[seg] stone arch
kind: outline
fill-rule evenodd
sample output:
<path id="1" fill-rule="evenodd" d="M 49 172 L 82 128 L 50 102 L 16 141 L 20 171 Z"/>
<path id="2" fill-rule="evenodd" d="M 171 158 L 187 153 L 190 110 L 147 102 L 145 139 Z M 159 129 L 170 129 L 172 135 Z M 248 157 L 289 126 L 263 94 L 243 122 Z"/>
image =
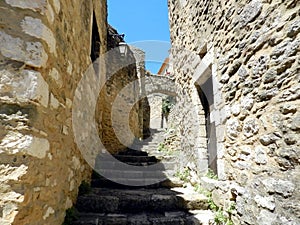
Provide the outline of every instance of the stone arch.
<path id="1" fill-rule="evenodd" d="M 147 96 L 150 108 L 150 117 L 149 121 L 150 125 L 149 124 L 150 129 L 164 129 L 168 128 L 168 118 L 173 105 L 174 106 L 176 102 L 176 98 L 173 96 L 168 95 L 160 93 L 154 93 Z M 171 107 L 167 107 L 168 104 Z M 169 104 L 166 103 L 168 100 Z"/>
<path id="2" fill-rule="evenodd" d="M 166 128 L 167 124 L 167 116 L 163 111 L 163 103 L 166 98 L 170 97 L 176 100 L 177 92 L 175 85 L 175 80 L 170 77 L 158 75 L 145 75 L 144 80 L 145 95 L 146 95 L 149 100 L 150 108 L 150 112 L 149 127 L 157 129 L 162 128 Z"/>
<path id="3" fill-rule="evenodd" d="M 177 90 L 175 85 L 175 81 L 171 77 L 156 75 L 146 75 L 144 85 L 145 83 L 145 91 L 146 95 L 152 94 L 155 93 L 159 93 L 171 96 L 177 96 Z"/>

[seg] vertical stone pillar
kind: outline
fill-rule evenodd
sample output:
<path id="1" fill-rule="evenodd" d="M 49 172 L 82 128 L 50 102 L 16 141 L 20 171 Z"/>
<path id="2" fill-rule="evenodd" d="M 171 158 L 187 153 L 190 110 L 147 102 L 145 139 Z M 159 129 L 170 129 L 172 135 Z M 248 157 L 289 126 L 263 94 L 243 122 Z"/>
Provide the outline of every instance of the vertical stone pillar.
<path id="1" fill-rule="evenodd" d="M 150 134 L 149 128 L 150 126 L 150 108 L 145 89 L 145 52 L 138 48 L 133 46 L 130 46 L 130 48 L 133 53 L 136 60 L 137 73 L 139 86 L 139 92 L 140 96 L 138 97 L 142 97 L 142 99 L 138 99 L 139 101 L 139 115 L 140 127 L 141 133 L 143 138 L 147 138 Z"/>

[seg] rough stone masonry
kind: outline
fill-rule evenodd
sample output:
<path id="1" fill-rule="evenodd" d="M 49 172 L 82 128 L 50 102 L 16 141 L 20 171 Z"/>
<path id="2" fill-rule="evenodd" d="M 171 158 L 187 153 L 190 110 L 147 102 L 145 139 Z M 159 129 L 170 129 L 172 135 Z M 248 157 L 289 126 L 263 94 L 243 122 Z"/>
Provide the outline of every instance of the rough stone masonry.
<path id="1" fill-rule="evenodd" d="M 178 103 L 173 113 L 173 123 L 178 125 L 177 133 L 181 140 L 181 146 L 194 170 L 199 171 L 211 168 L 217 173 L 221 181 L 210 185 L 210 189 L 217 204 L 226 211 L 229 202 L 236 204 L 236 211 L 232 219 L 235 224 L 300 224 L 300 96 L 300 59 L 299 55 L 300 45 L 300 2 L 296 0 L 283 1 L 279 0 L 251 0 L 229 1 L 213 0 L 203 1 L 169 0 L 169 13 L 172 48 L 171 58 L 177 85 L 180 91 Z M 206 106 L 203 101 L 203 92 L 207 101 Z M 203 137 L 210 140 L 203 143 Z M 206 125 L 206 131 L 200 131 Z M 213 141 L 215 147 L 210 149 Z M 207 144 L 209 151 L 205 150 Z"/>
<path id="2" fill-rule="evenodd" d="M 169 118 L 182 144 L 178 147 L 186 157 L 181 160 L 182 166 L 187 164 L 201 176 L 210 168 L 218 173 L 220 182 L 203 183 L 211 192 L 215 202 L 226 211 L 232 202 L 236 207 L 231 220 L 236 224 L 300 224 L 299 167 L 300 96 L 299 75 L 300 17 L 299 12 L 300 4 L 299 0 L 243 0 L 237 1 L 205 0 L 169 0 L 169 8 L 172 49 L 170 58 L 173 62 L 178 101 Z M 0 145 L 0 224 L 61 224 L 67 208 L 71 207 L 77 195 L 77 189 L 82 180 L 88 180 L 91 172 L 74 141 L 72 126 L 72 113 L 73 97 L 77 84 L 94 57 L 90 49 L 98 49 L 100 55 L 108 49 L 106 1 L 92 0 L 69 1 L 65 0 L 1 0 L 0 5 Z M 113 90 L 123 87 L 122 81 L 112 80 L 111 85 L 105 89 L 97 109 L 100 136 L 105 133 L 105 140 L 112 149 L 123 148 L 112 135 L 110 124 L 103 124 L 101 118 L 108 117 L 111 109 L 108 105 L 116 96 Z M 131 124 L 135 133 L 141 135 L 141 125 L 135 121 L 142 113 L 137 105 L 133 110 Z M 122 71 L 131 77 L 122 76 L 125 83 L 137 78 L 136 68 L 130 66 Z M 98 35 L 95 41 L 93 34 L 96 28 Z M 136 90 L 132 90 L 129 95 L 134 95 Z"/>
<path id="3" fill-rule="evenodd" d="M 81 0 L 77 1 L 61 0 L 1 0 L 0 5 L 0 225 L 14 224 L 18 225 L 23 224 L 37 225 L 44 224 L 61 224 L 64 219 L 66 209 L 70 208 L 77 197 L 78 187 L 83 180 L 89 181 L 91 174 L 91 169 L 84 160 L 74 140 L 74 132 L 72 126 L 72 110 L 74 94 L 78 83 L 88 67 L 97 56 L 106 52 L 112 46 L 108 46 L 107 6 L 105 0 Z M 106 127 L 105 121 L 101 116 L 108 117 L 110 112 L 108 88 L 115 92 L 121 87 L 120 82 L 124 85 L 136 77 L 136 66 L 131 66 L 118 73 L 124 80 L 112 81 L 115 87 L 107 86 L 98 101 L 97 114 L 99 133 L 105 133 L 112 146 L 120 150 L 121 146 L 114 137 L 110 136 L 110 127 Z M 141 111 L 137 105 L 132 111 L 131 126 L 137 136 L 141 135 L 141 128 L 139 124 Z M 93 99 L 88 99 L 86 105 L 90 105 Z M 132 90 L 131 94 L 135 95 L 138 90 Z M 83 106 L 86 110 L 90 109 Z"/>

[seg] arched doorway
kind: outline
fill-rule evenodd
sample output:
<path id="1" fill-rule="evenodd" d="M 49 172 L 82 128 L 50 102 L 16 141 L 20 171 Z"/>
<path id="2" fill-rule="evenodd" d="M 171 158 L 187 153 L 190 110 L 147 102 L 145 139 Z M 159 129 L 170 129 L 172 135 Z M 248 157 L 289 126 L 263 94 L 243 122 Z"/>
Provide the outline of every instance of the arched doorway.
<path id="1" fill-rule="evenodd" d="M 214 103 L 213 92 L 213 88 L 212 77 L 210 76 L 204 83 L 200 85 L 198 84 L 195 85 L 205 114 L 205 125 L 206 133 L 207 145 L 208 167 L 210 169 L 216 174 L 218 174 L 217 167 L 217 147 L 216 128 L 215 124 L 216 123 L 211 120 L 211 114 L 213 107 Z"/>
<path id="2" fill-rule="evenodd" d="M 173 105 L 175 105 L 176 100 L 175 96 L 172 96 L 159 93 L 155 93 L 148 96 L 147 95 L 150 107 L 150 128 L 153 129 L 166 129 L 168 124 L 168 116 L 171 110 Z"/>

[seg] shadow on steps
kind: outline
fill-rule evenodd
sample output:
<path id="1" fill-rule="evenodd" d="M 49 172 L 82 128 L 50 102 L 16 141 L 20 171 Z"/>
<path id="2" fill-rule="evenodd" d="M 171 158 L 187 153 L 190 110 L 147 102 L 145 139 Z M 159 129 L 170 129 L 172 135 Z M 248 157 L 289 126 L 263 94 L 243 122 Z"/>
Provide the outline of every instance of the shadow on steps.
<path id="1" fill-rule="evenodd" d="M 193 225 L 208 224 L 212 216 L 208 209 L 207 200 L 201 196 L 200 198 L 191 196 L 186 200 L 183 193 L 180 188 L 175 191 L 174 187 L 181 187 L 184 184 L 177 179 L 171 179 L 166 173 L 165 165 L 155 157 L 149 156 L 147 152 L 129 149 L 126 151 L 112 156 L 108 155 L 102 154 L 97 157 L 95 170 L 99 172 L 93 172 L 90 192 L 78 196 L 77 202 L 75 207 L 78 212 L 78 218 L 69 224 L 78 225 L 178 225 Z M 201 218 L 198 217 L 201 213 Z"/>

